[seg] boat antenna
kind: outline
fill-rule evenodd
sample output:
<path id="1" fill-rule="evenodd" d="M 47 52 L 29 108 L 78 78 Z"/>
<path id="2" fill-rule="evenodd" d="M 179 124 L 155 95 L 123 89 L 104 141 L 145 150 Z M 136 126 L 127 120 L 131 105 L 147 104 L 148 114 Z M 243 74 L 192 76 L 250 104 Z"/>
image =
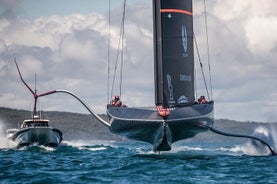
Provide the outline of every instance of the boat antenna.
<path id="1" fill-rule="evenodd" d="M 208 29 L 207 14 L 207 9 L 206 0 L 204 0 L 204 7 L 205 23 L 206 39 L 207 49 L 208 61 L 209 77 L 211 97 L 213 100 L 213 94 L 212 81 L 211 72 L 210 57 L 210 49 L 209 42 Z"/>

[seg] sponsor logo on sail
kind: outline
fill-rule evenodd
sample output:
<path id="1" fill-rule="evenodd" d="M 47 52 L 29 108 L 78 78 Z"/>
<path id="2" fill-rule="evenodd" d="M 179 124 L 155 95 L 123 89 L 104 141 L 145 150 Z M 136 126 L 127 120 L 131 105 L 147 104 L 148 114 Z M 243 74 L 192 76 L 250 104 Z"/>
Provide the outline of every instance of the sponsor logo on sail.
<path id="1" fill-rule="evenodd" d="M 180 97 L 177 101 L 178 104 L 184 104 L 189 102 L 187 97 L 184 95 L 180 96 Z"/>
<path id="2" fill-rule="evenodd" d="M 192 81 L 192 76 L 190 75 L 180 75 L 180 81 L 188 81 L 188 82 Z"/>
<path id="3" fill-rule="evenodd" d="M 175 104 L 175 102 L 173 92 L 173 88 L 171 76 L 168 74 L 167 75 L 167 80 L 169 95 L 169 105 L 171 106 Z"/>
<path id="4" fill-rule="evenodd" d="M 167 79 L 169 94 L 169 98 L 170 100 L 174 100 L 173 91 L 173 86 L 171 80 L 171 76 L 167 74 Z"/>
<path id="5" fill-rule="evenodd" d="M 182 24 L 182 31 L 181 36 L 182 34 L 182 41 L 183 49 L 184 53 L 183 51 L 183 57 L 187 57 L 188 55 L 188 39 L 186 26 L 183 26 Z"/>

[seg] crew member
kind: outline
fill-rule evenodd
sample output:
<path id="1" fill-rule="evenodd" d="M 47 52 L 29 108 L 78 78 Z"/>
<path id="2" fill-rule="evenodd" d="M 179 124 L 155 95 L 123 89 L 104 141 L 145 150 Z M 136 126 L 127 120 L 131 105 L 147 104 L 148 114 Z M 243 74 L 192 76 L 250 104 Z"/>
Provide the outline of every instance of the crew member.
<path id="1" fill-rule="evenodd" d="M 123 104 L 122 103 L 120 100 L 119 96 L 118 95 L 114 96 L 114 99 L 112 101 L 112 105 L 118 107 L 119 107 Z"/>
<path id="2" fill-rule="evenodd" d="M 198 100 L 199 105 L 200 104 L 204 104 L 207 103 L 207 99 L 206 101 L 205 96 L 201 96 Z"/>

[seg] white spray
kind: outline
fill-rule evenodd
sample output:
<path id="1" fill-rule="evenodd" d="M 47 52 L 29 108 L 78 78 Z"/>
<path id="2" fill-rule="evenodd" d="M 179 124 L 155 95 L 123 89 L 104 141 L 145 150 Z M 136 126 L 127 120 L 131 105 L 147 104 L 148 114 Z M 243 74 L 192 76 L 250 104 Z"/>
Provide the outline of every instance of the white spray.
<path id="1" fill-rule="evenodd" d="M 17 145 L 13 142 L 9 140 L 8 139 L 6 135 L 6 128 L 4 123 L 0 118 L 0 141 L 1 139 L 0 144 L 0 149 L 7 148 L 15 148 L 16 146 Z"/>
<path id="2" fill-rule="evenodd" d="M 254 136 L 262 139 L 268 143 L 273 149 L 275 152 L 276 150 L 276 148 L 275 143 L 277 139 L 276 133 L 273 130 L 273 128 L 268 128 L 264 126 L 260 126 L 255 129 L 253 134 Z M 260 141 L 252 140 L 246 143 L 244 153 L 252 155 L 258 155 L 271 154 L 267 146 L 266 146 L 262 143 Z"/>

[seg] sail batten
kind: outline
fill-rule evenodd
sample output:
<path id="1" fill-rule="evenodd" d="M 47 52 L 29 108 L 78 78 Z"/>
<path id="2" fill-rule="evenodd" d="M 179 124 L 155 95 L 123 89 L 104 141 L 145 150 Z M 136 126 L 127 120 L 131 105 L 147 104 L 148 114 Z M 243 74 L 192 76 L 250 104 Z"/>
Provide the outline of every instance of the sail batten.
<path id="1" fill-rule="evenodd" d="M 155 65 L 155 76 L 156 86 L 155 91 L 156 95 L 156 105 L 162 105 L 165 107 L 174 107 L 193 103 L 195 101 L 194 92 L 194 66 L 193 43 L 193 33 L 192 0 L 181 1 L 179 0 L 159 0 L 154 2 L 154 25 Z"/>

